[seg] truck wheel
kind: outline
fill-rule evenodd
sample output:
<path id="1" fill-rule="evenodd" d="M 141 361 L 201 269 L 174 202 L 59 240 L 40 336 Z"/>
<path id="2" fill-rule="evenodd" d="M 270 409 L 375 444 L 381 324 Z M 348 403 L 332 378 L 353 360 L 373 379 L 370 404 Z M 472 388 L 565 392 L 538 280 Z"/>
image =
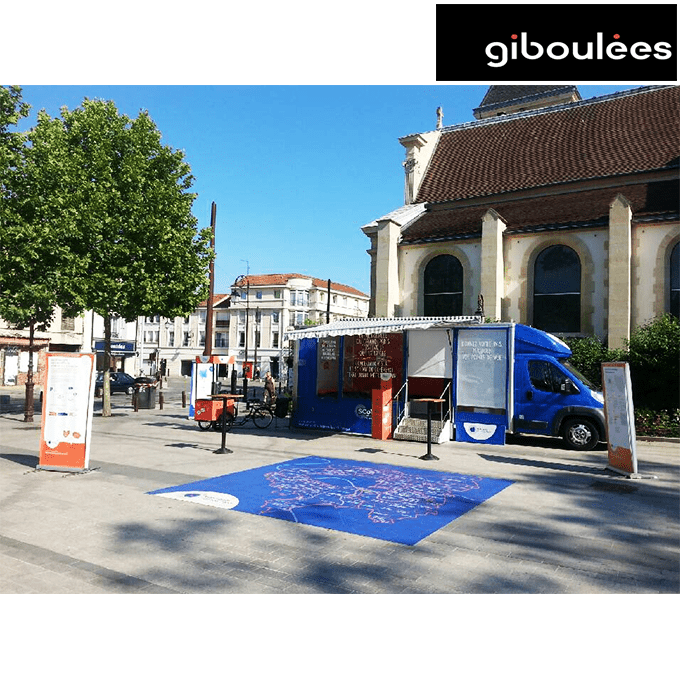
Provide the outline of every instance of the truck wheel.
<path id="1" fill-rule="evenodd" d="M 573 450 L 582 451 L 588 451 L 593 449 L 597 444 L 599 440 L 599 436 L 596 428 L 589 420 L 571 419 L 566 421 L 563 427 L 563 437 L 568 446 Z"/>

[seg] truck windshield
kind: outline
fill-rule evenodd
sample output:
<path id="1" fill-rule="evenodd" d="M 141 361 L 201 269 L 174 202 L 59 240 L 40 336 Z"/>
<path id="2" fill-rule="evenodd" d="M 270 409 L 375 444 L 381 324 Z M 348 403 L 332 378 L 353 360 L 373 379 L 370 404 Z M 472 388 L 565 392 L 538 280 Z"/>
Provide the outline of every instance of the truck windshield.
<path id="1" fill-rule="evenodd" d="M 579 380 L 583 384 L 592 390 L 599 391 L 599 388 L 596 386 L 589 380 L 579 371 L 572 365 L 566 360 L 561 360 L 560 363 Z"/>

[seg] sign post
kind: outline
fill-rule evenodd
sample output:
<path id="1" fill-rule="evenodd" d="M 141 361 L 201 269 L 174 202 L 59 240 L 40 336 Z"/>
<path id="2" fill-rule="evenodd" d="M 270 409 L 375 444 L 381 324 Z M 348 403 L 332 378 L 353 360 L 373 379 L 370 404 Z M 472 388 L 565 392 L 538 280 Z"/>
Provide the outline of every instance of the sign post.
<path id="1" fill-rule="evenodd" d="M 42 420 L 39 462 L 37 469 L 78 472 L 87 469 L 89 458 L 93 411 L 95 380 L 95 354 L 47 353 L 46 357 L 47 363 Z"/>
<path id="2" fill-rule="evenodd" d="M 622 474 L 637 476 L 638 471 L 637 462 L 635 425 L 629 364 L 621 361 L 601 364 L 606 426 L 607 432 L 609 469 Z"/>

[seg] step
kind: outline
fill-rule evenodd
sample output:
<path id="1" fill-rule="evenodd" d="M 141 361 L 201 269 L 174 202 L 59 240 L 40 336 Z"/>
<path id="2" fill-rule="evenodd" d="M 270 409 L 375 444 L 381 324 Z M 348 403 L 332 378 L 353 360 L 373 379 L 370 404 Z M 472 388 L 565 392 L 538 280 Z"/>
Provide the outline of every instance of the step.
<path id="1" fill-rule="evenodd" d="M 417 418 L 407 417 L 402 420 L 396 429 L 393 435 L 394 439 L 402 440 L 427 442 L 427 420 L 422 418 Z M 448 420 L 442 424 L 440 420 L 432 421 L 431 440 L 432 443 L 441 443 L 447 440 L 450 429 Z"/>

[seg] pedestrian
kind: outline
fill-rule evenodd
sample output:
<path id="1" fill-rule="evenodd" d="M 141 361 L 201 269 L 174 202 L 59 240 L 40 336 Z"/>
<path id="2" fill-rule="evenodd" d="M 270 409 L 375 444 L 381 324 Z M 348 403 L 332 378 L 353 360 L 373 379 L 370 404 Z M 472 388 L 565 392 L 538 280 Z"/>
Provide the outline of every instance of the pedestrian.
<path id="1" fill-rule="evenodd" d="M 265 375 L 264 394 L 265 399 L 265 403 L 271 405 L 276 399 L 274 378 L 268 370 Z"/>

